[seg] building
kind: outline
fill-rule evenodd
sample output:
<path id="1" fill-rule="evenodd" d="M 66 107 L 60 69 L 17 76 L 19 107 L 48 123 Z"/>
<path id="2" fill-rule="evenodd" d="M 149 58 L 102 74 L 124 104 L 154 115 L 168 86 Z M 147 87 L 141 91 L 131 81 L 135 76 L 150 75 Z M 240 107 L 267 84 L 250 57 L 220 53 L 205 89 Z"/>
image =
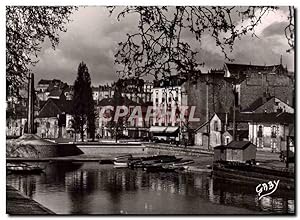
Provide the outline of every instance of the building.
<path id="1" fill-rule="evenodd" d="M 73 137 L 74 130 L 72 127 L 71 105 L 72 105 L 70 100 L 62 99 L 55 99 L 49 98 L 39 111 L 35 119 L 36 134 L 43 138 L 69 138 Z"/>
<path id="2" fill-rule="evenodd" d="M 102 101 L 100 100 L 107 98 L 112 98 L 114 94 L 114 90 L 112 86 L 108 85 L 101 85 L 100 84 L 99 89 L 98 101 Z M 93 97 L 96 102 L 97 95 L 95 90 L 95 94 L 93 94 Z"/>
<path id="3" fill-rule="evenodd" d="M 124 79 L 120 79 L 115 83 L 112 86 L 114 87 L 121 86 L 121 93 L 123 97 L 127 96 L 126 97 L 131 100 L 138 103 L 144 103 L 151 102 L 152 100 L 152 91 L 153 85 L 152 83 L 148 81 L 144 81 L 143 79 L 133 78 L 126 78 Z"/>
<path id="4" fill-rule="evenodd" d="M 145 118 L 147 109 L 150 104 L 152 107 L 152 103 L 144 103 L 140 104 L 131 100 L 126 97 L 121 96 L 117 99 L 114 95 L 113 98 L 105 98 L 100 101 L 97 106 L 97 111 L 99 116 L 96 123 L 97 125 L 97 133 L 100 138 L 111 138 L 115 137 L 116 133 L 116 129 L 118 129 L 118 138 L 141 138 L 149 136 L 149 127 L 152 122 L 152 118 Z M 128 109 L 128 113 L 124 116 L 118 118 L 118 120 L 114 121 L 114 117 L 117 106 L 121 106 Z M 128 120 L 131 114 L 135 114 L 133 112 L 135 108 L 141 110 L 141 115 L 140 115 L 132 120 Z M 106 107 L 111 107 L 110 109 Z"/>
<path id="5" fill-rule="evenodd" d="M 251 120 L 249 117 L 249 139 L 253 144 L 257 145 L 258 149 L 261 149 L 270 151 L 279 152 L 286 149 L 287 136 L 294 136 L 294 127 L 295 121 L 294 114 L 284 112 L 280 113 L 257 113 L 251 114 Z"/>
<path id="6" fill-rule="evenodd" d="M 224 68 L 226 78 L 233 78 L 238 92 L 238 99 L 239 105 L 241 110 L 248 108 L 250 104 L 254 102 L 258 97 L 263 97 L 265 93 L 270 95 L 268 96 L 273 96 L 281 100 L 291 106 L 294 106 L 293 100 L 294 98 L 294 76 L 289 74 L 287 68 L 284 68 L 282 64 L 276 65 L 265 66 L 241 64 L 225 63 Z"/>
<path id="7" fill-rule="evenodd" d="M 152 91 L 153 103 L 153 111 L 155 115 L 153 119 L 153 123 L 150 130 L 152 137 L 162 140 L 170 140 L 172 139 L 177 141 L 181 140 L 186 129 L 184 120 L 180 118 L 179 112 L 182 106 L 187 106 L 187 98 L 186 94 L 185 87 L 183 87 L 184 80 L 177 76 L 173 76 L 165 80 L 155 81 Z"/>
<path id="8" fill-rule="evenodd" d="M 196 80 L 192 81 L 186 81 L 183 86 L 185 88 L 187 95 L 187 100 L 188 106 L 195 106 L 195 116 L 201 120 L 199 121 L 190 123 L 190 127 L 194 130 L 198 128 L 202 125 L 208 122 L 211 118 L 216 112 L 221 113 L 228 113 L 232 112 L 233 102 L 234 96 L 232 91 L 233 89 L 233 79 L 224 77 L 224 71 L 212 71 L 208 73 L 199 74 Z"/>
<path id="9" fill-rule="evenodd" d="M 233 141 L 233 115 L 224 113 L 215 113 L 208 122 L 206 122 L 199 127 L 200 128 L 195 129 L 195 145 L 208 148 L 206 149 L 212 149 L 220 145 L 225 145 Z M 236 114 L 236 123 L 235 140 L 241 141 L 248 140 L 248 120 L 244 121 L 240 114 Z"/>
<path id="10" fill-rule="evenodd" d="M 190 80 L 185 82 L 185 85 L 188 96 L 188 106 L 196 106 L 195 116 L 200 118 L 200 122 L 192 123 L 191 126 L 194 130 L 204 123 L 210 120 L 214 113 L 229 113 L 233 111 L 233 107 L 234 101 L 240 111 L 249 111 L 249 109 L 253 109 L 253 105 L 260 105 L 267 100 L 271 102 L 265 103 L 268 105 L 272 105 L 272 103 L 278 103 L 280 108 L 286 108 L 286 111 L 290 112 L 290 107 L 293 108 L 294 90 L 294 77 L 281 64 L 277 65 L 265 66 L 239 64 L 225 63 L 223 69 L 217 70 L 212 70 L 206 74 L 203 73 L 198 75 L 196 80 Z M 236 98 L 233 92 L 234 90 L 236 94 Z M 257 100 L 260 96 L 262 100 Z M 261 111 L 261 109 L 257 109 L 257 111 Z"/>
<path id="11" fill-rule="evenodd" d="M 262 113 L 236 113 L 235 118 L 236 129 L 235 132 L 235 140 L 242 141 L 248 140 L 255 144 L 259 150 L 279 152 L 286 149 L 287 136 L 294 136 L 294 114 L 278 111 L 280 112 Z M 208 149 L 212 149 L 217 146 L 227 144 L 234 140 L 233 135 L 233 114 L 216 113 L 210 120 L 195 130 L 195 145 L 205 147 Z"/>
<path id="12" fill-rule="evenodd" d="M 70 86 L 66 83 L 62 82 L 61 80 L 55 79 L 51 80 L 47 80 L 41 79 L 38 83 L 35 90 L 37 96 L 40 101 L 47 101 L 49 97 L 50 98 L 55 99 L 60 99 L 61 94 L 62 95 L 64 95 L 70 99 L 69 94 L 65 95 L 65 91 L 68 92 L 70 92 Z"/>
<path id="13" fill-rule="evenodd" d="M 294 108 L 286 103 L 282 101 L 278 98 L 264 94 L 264 96 L 257 99 L 252 103 L 246 109 L 242 110 L 242 112 L 249 113 L 264 113 L 283 112 L 287 112 L 293 114 L 294 112 Z"/>
<path id="14" fill-rule="evenodd" d="M 243 163 L 247 161 L 255 160 L 256 158 L 256 146 L 250 142 L 248 141 L 233 141 L 226 145 L 221 145 L 214 148 L 214 161 L 230 161 L 241 162 Z"/>
<path id="15" fill-rule="evenodd" d="M 17 137 L 22 135 L 27 132 L 27 112 L 26 105 L 24 106 L 23 104 L 19 103 L 8 107 L 6 113 L 6 136 L 9 137 Z"/>

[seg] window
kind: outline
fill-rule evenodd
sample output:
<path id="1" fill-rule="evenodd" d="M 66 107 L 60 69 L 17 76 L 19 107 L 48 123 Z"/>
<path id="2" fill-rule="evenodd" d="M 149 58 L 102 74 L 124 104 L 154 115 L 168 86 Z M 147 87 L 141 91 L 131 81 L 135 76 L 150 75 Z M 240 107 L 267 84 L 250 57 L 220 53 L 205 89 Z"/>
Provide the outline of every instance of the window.
<path id="1" fill-rule="evenodd" d="M 230 138 L 227 136 L 225 139 L 225 144 L 228 145 L 229 143 Z"/>
<path id="2" fill-rule="evenodd" d="M 214 131 L 218 131 L 219 130 L 218 127 L 218 121 L 214 121 Z"/>
<path id="3" fill-rule="evenodd" d="M 277 136 L 277 126 L 274 126 L 274 124 L 271 128 L 271 138 L 276 138 Z"/>
<path id="4" fill-rule="evenodd" d="M 258 132 L 257 133 L 257 137 L 263 137 L 263 129 L 262 125 L 259 125 Z"/>

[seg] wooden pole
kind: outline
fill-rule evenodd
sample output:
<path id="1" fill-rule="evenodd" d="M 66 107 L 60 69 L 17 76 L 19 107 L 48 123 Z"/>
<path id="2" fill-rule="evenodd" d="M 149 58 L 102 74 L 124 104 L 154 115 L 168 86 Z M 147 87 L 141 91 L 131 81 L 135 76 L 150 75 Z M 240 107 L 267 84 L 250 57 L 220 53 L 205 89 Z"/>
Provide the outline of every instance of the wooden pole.
<path id="1" fill-rule="evenodd" d="M 289 143 L 290 136 L 287 136 L 286 141 L 286 153 L 287 151 L 286 158 L 286 168 L 289 168 L 289 152 L 290 148 Z"/>

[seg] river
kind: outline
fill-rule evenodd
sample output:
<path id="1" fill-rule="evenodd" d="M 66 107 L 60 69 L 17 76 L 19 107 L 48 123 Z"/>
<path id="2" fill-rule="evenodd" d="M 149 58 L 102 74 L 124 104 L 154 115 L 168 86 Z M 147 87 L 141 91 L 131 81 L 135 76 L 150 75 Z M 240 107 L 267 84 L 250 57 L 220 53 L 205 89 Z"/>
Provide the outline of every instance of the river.
<path id="1" fill-rule="evenodd" d="M 117 169 L 110 165 L 103 165 L 93 162 L 78 163 L 64 162 L 39 164 L 45 168 L 45 172 L 40 175 L 7 175 L 7 182 L 26 195 L 32 198 L 46 207 L 58 214 L 179 214 L 270 214 L 275 213 L 282 214 L 295 213 L 295 205 L 294 192 L 288 191 L 277 191 L 273 194 L 258 200 L 255 190 L 255 184 L 235 183 L 204 174 L 198 173 L 175 172 L 163 173 L 148 173 L 139 169 L 135 170 L 127 169 Z"/>

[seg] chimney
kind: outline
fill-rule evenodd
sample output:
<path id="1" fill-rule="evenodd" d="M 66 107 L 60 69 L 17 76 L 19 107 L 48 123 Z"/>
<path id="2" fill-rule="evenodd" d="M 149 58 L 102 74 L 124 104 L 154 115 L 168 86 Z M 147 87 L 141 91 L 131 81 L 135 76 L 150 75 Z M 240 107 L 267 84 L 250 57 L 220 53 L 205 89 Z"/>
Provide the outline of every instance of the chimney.
<path id="1" fill-rule="evenodd" d="M 28 95 L 28 132 L 29 134 L 33 134 L 34 132 L 34 75 L 35 74 L 31 73 L 29 78 Z"/>

